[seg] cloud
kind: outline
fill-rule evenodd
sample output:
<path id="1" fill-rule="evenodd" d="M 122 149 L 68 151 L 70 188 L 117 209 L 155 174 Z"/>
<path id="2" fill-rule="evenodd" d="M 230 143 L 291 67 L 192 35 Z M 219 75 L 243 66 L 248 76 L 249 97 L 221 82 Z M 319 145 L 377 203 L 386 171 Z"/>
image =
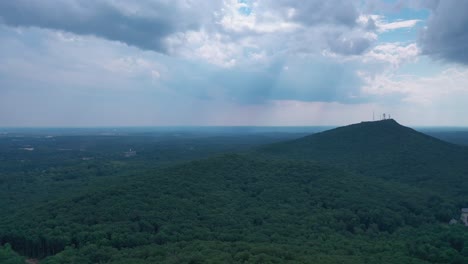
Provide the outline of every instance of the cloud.
<path id="1" fill-rule="evenodd" d="M 346 33 L 340 32 L 328 34 L 327 42 L 328 44 L 329 50 L 333 53 L 344 55 L 358 55 L 364 53 L 372 44 L 376 39 L 376 35 L 360 30 L 354 30 L 356 31 L 344 32 Z"/>
<path id="2" fill-rule="evenodd" d="M 442 101 L 449 102 L 460 102 L 460 98 L 468 99 L 468 89 L 465 84 L 468 83 L 468 70 L 464 69 L 450 68 L 434 76 L 426 77 L 420 77 L 408 75 L 384 74 L 379 74 L 373 77 L 369 76 L 363 76 L 366 83 L 363 88 L 363 92 L 371 95 L 380 96 L 384 98 L 392 95 L 400 97 L 402 102 L 406 102 L 421 105 L 425 107 L 431 106 Z"/>
<path id="3" fill-rule="evenodd" d="M 200 59 L 215 65 L 228 68 L 236 65 L 237 60 L 239 60 L 242 55 L 243 46 L 231 39 L 229 35 L 227 35 L 216 33 L 209 33 L 203 30 L 199 31 L 181 32 L 170 36 L 166 41 L 169 54 L 175 55 L 190 59 Z"/>
<path id="4" fill-rule="evenodd" d="M 360 78 L 355 69 L 355 65 L 330 58 L 325 58 L 321 55 L 288 54 L 270 58 L 263 52 L 254 50 L 244 56 L 249 60 L 218 68 L 218 64 L 229 64 L 233 58 L 242 56 L 234 46 L 223 47 L 224 42 L 203 39 L 214 35 L 207 34 L 188 36 L 186 40 L 201 45 L 195 50 L 201 61 L 175 58 L 152 52 L 146 52 L 114 42 L 103 41 L 98 38 L 86 36 L 75 38 L 71 34 L 32 28 L 23 30 L 21 34 L 10 30 L 0 31 L 3 47 L 0 51 L 0 57 L 4 58 L 0 66 L 0 88 L 9 89 L 41 90 L 52 93 L 56 90 L 72 90 L 76 89 L 76 93 L 108 93 L 117 92 L 142 93 L 149 92 L 158 94 L 154 102 L 176 97 L 190 97 L 209 101 L 224 100 L 243 105 L 256 104 L 264 104 L 271 100 L 291 100 L 354 103 L 362 101 L 359 97 Z M 31 35 L 37 35 L 34 40 L 30 40 Z M 188 51 L 188 56 L 194 55 Z M 28 45 L 32 41 L 35 45 Z M 7 38 L 5 31 L 9 32 Z"/>
<path id="5" fill-rule="evenodd" d="M 379 31 L 383 32 L 393 30 L 404 28 L 411 28 L 415 26 L 421 20 L 415 19 L 411 20 L 404 20 L 387 23 L 380 23 L 382 24 L 377 23 L 377 27 L 379 28 Z"/>
<path id="6" fill-rule="evenodd" d="M 467 50 L 468 36 L 468 17 L 466 14 L 466 10 L 468 10 L 468 1 L 445 0 L 441 1 L 432 1 L 430 6 L 432 13 L 427 23 L 427 27 L 423 31 L 419 40 L 420 45 L 422 48 L 422 52 L 435 58 L 463 64 L 468 64 L 468 54 Z"/>
<path id="7" fill-rule="evenodd" d="M 271 1 L 260 1 L 258 5 L 253 7 L 253 13 L 257 7 L 267 17 L 276 17 L 276 21 L 286 22 L 289 26 L 275 27 L 282 32 L 282 41 L 272 41 L 269 39 L 268 43 L 284 42 L 284 39 L 288 40 L 286 49 L 290 52 L 294 52 L 314 54 L 321 54 L 325 49 L 337 54 L 348 55 L 354 55 L 361 54 L 369 48 L 376 39 L 372 34 L 368 34 L 369 30 L 357 23 L 359 16 L 357 8 L 353 2 L 340 0 L 332 1 L 319 1 L 317 0 L 307 1 L 281 0 Z"/>
<path id="8" fill-rule="evenodd" d="M 384 43 L 375 46 L 369 51 L 363 55 L 363 61 L 369 63 L 376 61 L 386 63 L 391 65 L 393 69 L 398 68 L 402 63 L 406 62 L 410 62 L 416 60 L 418 55 L 420 54 L 420 50 L 418 46 L 414 43 L 409 44 L 395 43 Z"/>
<path id="9" fill-rule="evenodd" d="M 364 95 L 368 95 L 374 106 L 369 110 L 375 110 L 376 113 L 389 113 L 400 122 L 407 124 L 430 126 L 438 125 L 441 126 L 464 126 L 468 125 L 467 120 L 461 118 L 466 112 L 466 102 L 468 99 L 468 89 L 465 87 L 468 82 L 468 70 L 455 67 L 451 67 L 443 71 L 425 76 L 411 75 L 402 73 L 390 72 L 382 72 L 372 75 L 362 74 L 364 84 L 361 91 Z"/>
<path id="10" fill-rule="evenodd" d="M 77 124 L 96 124 L 109 120 L 109 124 L 216 124 L 293 124 L 316 123 L 321 115 L 342 124 L 351 119 L 362 119 L 361 110 L 371 114 L 375 102 L 384 105 L 402 105 L 425 108 L 431 103 L 453 100 L 468 97 L 463 85 L 468 81 L 466 72 L 457 68 L 440 74 L 419 60 L 421 53 L 452 61 L 464 59 L 463 42 L 454 42 L 450 36 L 464 36 L 459 24 L 464 20 L 457 14 L 450 18 L 441 19 L 443 2 L 433 1 L 431 19 L 419 42 L 415 44 L 414 34 L 398 34 L 425 24 L 420 15 L 399 20 L 393 13 L 378 12 L 368 13 L 356 1 L 242 0 L 204 1 L 184 0 L 144 0 L 138 1 L 110 0 L 92 0 L 36 1 L 0 1 L 0 110 L 0 122 L 30 124 L 69 124 L 78 119 Z M 427 77 L 401 75 L 407 70 Z M 459 52 L 455 59 L 447 55 L 452 48 Z M 429 44 L 429 39 L 439 35 L 445 38 Z M 391 36 L 398 35 L 398 42 L 388 42 Z M 412 8 L 428 7 L 419 3 Z M 460 7 L 450 9 L 455 13 L 459 12 Z M 446 34 L 452 31 L 462 32 L 458 34 Z M 16 111 L 19 104 L 25 108 Z"/>
<path id="11" fill-rule="evenodd" d="M 387 21 L 384 16 L 380 15 L 360 15 L 357 22 L 365 28 L 371 31 L 376 31 L 380 33 L 401 29 L 408 28 L 412 28 L 416 26 L 422 20 L 416 19 L 402 20 L 398 20 L 391 22 Z"/>
<path id="12" fill-rule="evenodd" d="M 67 90 L 76 88 L 82 91 L 91 90 L 138 90 L 142 85 L 135 85 L 135 81 L 142 83 L 153 83 L 167 78 L 167 67 L 155 58 L 135 48 L 130 48 L 115 42 L 109 42 L 93 37 L 77 37 L 71 34 L 40 29 L 26 29 L 19 33 L 0 27 L 0 38 L 2 42 L 0 53 L 2 60 L 0 64 L 0 78 L 2 82 L 0 91 L 6 89 L 54 89 Z"/>
<path id="13" fill-rule="evenodd" d="M 241 32 L 248 32 L 260 34 L 265 33 L 269 33 L 293 31 L 299 28 L 301 25 L 293 21 L 288 21 L 288 17 L 283 17 L 279 14 L 275 13 L 270 10 L 268 5 L 264 6 L 258 4 L 248 3 L 244 1 L 232 0 L 224 0 L 224 7 L 216 13 L 217 23 L 223 27 L 226 31 Z"/>
<path id="14" fill-rule="evenodd" d="M 0 22 L 10 26 L 19 27 L 37 27 L 65 31 L 81 35 L 92 35 L 110 40 L 117 41 L 144 49 L 165 52 L 167 48 L 163 40 L 172 33 L 186 30 L 199 28 L 203 20 L 200 12 L 193 12 L 206 5 L 197 3 L 197 9 L 191 1 L 176 0 L 172 1 L 139 1 L 138 5 L 127 1 L 93 0 L 78 1 L 74 0 L 58 1 L 48 0 L 38 1 L 16 0 L 14 1 L 0 1 Z"/>
<path id="15" fill-rule="evenodd" d="M 246 43 L 255 43 L 258 49 L 253 52 L 262 53 L 268 47 L 272 52 L 276 53 L 282 50 L 319 53 L 325 48 L 341 54 L 361 54 L 373 43 L 369 38 L 360 36 L 363 30 L 356 22 L 359 12 L 352 2 L 343 0 L 327 1 L 315 0 L 305 1 L 282 0 L 278 1 L 226 0 L 222 1 L 160 0 L 153 1 L 147 0 L 132 2 L 120 0 L 107 0 L 83 1 L 73 0 L 57 1 L 49 0 L 39 1 L 18 0 L 16 1 L 0 1 L 0 23 L 13 27 L 35 27 L 68 32 L 78 35 L 91 35 L 109 40 L 116 41 L 145 50 L 150 50 L 171 55 L 202 58 L 219 66 L 232 66 L 242 59 L 237 56 L 243 54 Z M 278 39 L 293 39 L 283 46 L 272 42 Z M 212 51 L 217 55 L 206 54 Z"/>
<path id="16" fill-rule="evenodd" d="M 285 0 L 273 1 L 231 0 L 197 3 L 185 0 L 169 1 L 165 0 L 132 2 L 117 0 L 77 1 L 71 0 L 58 2 L 47 0 L 40 3 L 23 0 L 0 2 L 0 21 L 10 26 L 29 27 L 36 27 L 59 30 L 59 36 L 67 36 L 69 41 L 79 38 L 78 35 L 93 35 L 98 37 L 117 41 L 146 50 L 156 51 L 192 60 L 198 60 L 227 68 L 242 65 L 256 67 L 258 63 L 267 64 L 282 56 L 333 54 L 344 56 L 353 56 L 367 54 L 369 50 L 382 53 L 372 48 L 378 37 L 377 32 L 413 27 L 420 20 L 407 20 L 387 22 L 383 16 L 362 14 L 353 2 L 340 0 L 332 1 L 303 1 Z M 74 33 L 67 35 L 61 31 Z"/>
<path id="17" fill-rule="evenodd" d="M 359 14 L 355 4 L 351 1 L 342 0 L 328 1 L 315 0 L 307 1 L 285 0 L 267 0 L 268 5 L 270 5 L 272 10 L 281 10 L 282 16 L 287 17 L 294 21 L 308 26 L 320 24 L 345 25 L 351 27 L 355 25 Z"/>

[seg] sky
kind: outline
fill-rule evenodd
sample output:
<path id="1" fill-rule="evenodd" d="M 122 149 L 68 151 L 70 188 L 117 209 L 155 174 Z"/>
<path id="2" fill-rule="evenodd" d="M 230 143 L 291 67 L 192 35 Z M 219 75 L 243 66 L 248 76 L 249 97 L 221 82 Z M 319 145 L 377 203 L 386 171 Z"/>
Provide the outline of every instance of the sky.
<path id="1" fill-rule="evenodd" d="M 404 125 L 417 126 L 468 126 L 468 0 L 361 0 L 357 1 L 343 0 L 141 0 L 137 1 L 117 0 L 16 0 L 0 2 L 0 127 L 102 126 L 279 126 L 340 125 L 370 120 L 385 113 Z"/>

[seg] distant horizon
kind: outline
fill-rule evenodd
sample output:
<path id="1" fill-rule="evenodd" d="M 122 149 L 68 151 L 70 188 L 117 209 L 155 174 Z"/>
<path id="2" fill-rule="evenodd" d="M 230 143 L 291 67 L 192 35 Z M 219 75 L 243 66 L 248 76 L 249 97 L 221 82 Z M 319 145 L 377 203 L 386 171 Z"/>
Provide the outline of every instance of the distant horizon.
<path id="1" fill-rule="evenodd" d="M 387 119 L 371 120 L 363 120 L 359 122 L 354 122 L 341 125 L 295 125 L 101 125 L 93 126 L 89 125 L 77 126 L 60 126 L 56 125 L 44 126 L 0 126 L 0 129 L 123 129 L 130 128 L 128 129 L 136 128 L 141 129 L 146 128 L 150 129 L 159 128 L 289 128 L 302 128 L 325 127 L 331 128 L 344 126 L 366 122 L 376 122 L 388 120 L 393 120 L 401 125 L 414 128 L 468 128 L 468 126 L 454 125 L 410 125 L 402 124 L 392 117 Z"/>
<path id="2" fill-rule="evenodd" d="M 359 123 L 351 123 L 344 125 L 269 125 L 265 126 L 255 125 L 179 125 L 157 126 L 79 126 L 4 126 L 0 126 L 0 133 L 4 130 L 8 131 L 9 130 L 62 130 L 60 129 L 69 130 L 77 129 L 80 130 L 104 130 L 108 129 L 119 130 L 141 130 L 138 132 L 143 132 L 147 131 L 150 132 L 156 130 L 162 131 L 187 130 L 204 130 L 202 129 L 211 130 L 227 130 L 231 129 L 248 130 L 253 130 L 258 129 L 263 131 L 261 132 L 274 132 L 279 129 L 291 130 L 310 129 L 331 129 Z M 459 129 L 468 131 L 468 126 L 444 126 L 432 125 L 433 126 L 424 125 L 414 126 L 402 125 L 418 130 L 430 129 L 449 130 Z M 361 121 L 365 123 L 369 121 Z"/>
<path id="3" fill-rule="evenodd" d="M 290 128 L 311 127 L 340 127 L 354 124 L 358 123 L 351 123 L 346 125 L 288 125 L 280 126 L 270 125 L 266 126 L 246 125 L 198 125 L 180 125 L 158 126 L 12 126 L 0 127 L 0 129 L 78 129 L 111 128 L 232 128 L 250 128 L 248 127 L 257 128 L 279 128 L 286 127 L 284 128 L 292 127 Z M 429 125 L 411 126 L 405 125 L 406 127 L 417 128 L 468 128 L 468 126 L 445 126 Z"/>

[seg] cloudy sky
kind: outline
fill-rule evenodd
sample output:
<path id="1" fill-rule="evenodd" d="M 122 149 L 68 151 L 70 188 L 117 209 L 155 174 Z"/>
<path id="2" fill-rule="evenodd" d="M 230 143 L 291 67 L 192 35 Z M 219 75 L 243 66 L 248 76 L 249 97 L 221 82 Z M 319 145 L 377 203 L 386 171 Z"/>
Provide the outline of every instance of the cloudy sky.
<path id="1" fill-rule="evenodd" d="M 0 126 L 128 126 L 183 125 L 340 125 L 372 119 L 372 114 L 390 113 L 400 124 L 413 125 L 468 126 L 468 0 L 410 0 L 406 1 L 362 0 L 358 1 L 340 0 L 333 1 L 313 0 L 145 0 L 16 0 L 0 2 Z"/>

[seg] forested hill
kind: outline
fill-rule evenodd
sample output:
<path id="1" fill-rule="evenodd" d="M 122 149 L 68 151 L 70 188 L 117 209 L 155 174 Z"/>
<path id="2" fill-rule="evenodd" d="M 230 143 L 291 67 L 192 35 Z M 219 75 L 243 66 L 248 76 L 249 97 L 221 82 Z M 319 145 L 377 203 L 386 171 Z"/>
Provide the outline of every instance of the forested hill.
<path id="1" fill-rule="evenodd" d="M 103 188 L 94 188 L 45 204 L 23 210 L 13 215 L 3 216 L 0 222 L 0 242 L 12 244 L 13 249 L 24 255 L 43 259 L 40 264 L 90 263 L 330 263 L 446 263 L 452 259 L 462 263 L 467 259 L 462 251 L 468 238 L 463 226 L 458 225 L 448 228 L 447 222 L 459 212 L 453 202 L 430 191 L 371 177 L 349 173 L 308 161 L 269 161 L 237 155 L 224 155 L 219 157 L 189 163 L 142 175 L 134 175 Z"/>
<path id="2" fill-rule="evenodd" d="M 467 197 L 468 193 L 467 179 L 468 175 L 468 148 L 443 141 L 398 124 L 394 119 L 375 121 L 376 122 L 365 122 L 337 128 L 298 139 L 265 146 L 258 149 L 256 153 L 272 157 L 320 161 L 339 166 L 339 167 L 372 176 L 401 181 L 408 183 L 429 187 L 449 192 L 454 195 Z"/>

